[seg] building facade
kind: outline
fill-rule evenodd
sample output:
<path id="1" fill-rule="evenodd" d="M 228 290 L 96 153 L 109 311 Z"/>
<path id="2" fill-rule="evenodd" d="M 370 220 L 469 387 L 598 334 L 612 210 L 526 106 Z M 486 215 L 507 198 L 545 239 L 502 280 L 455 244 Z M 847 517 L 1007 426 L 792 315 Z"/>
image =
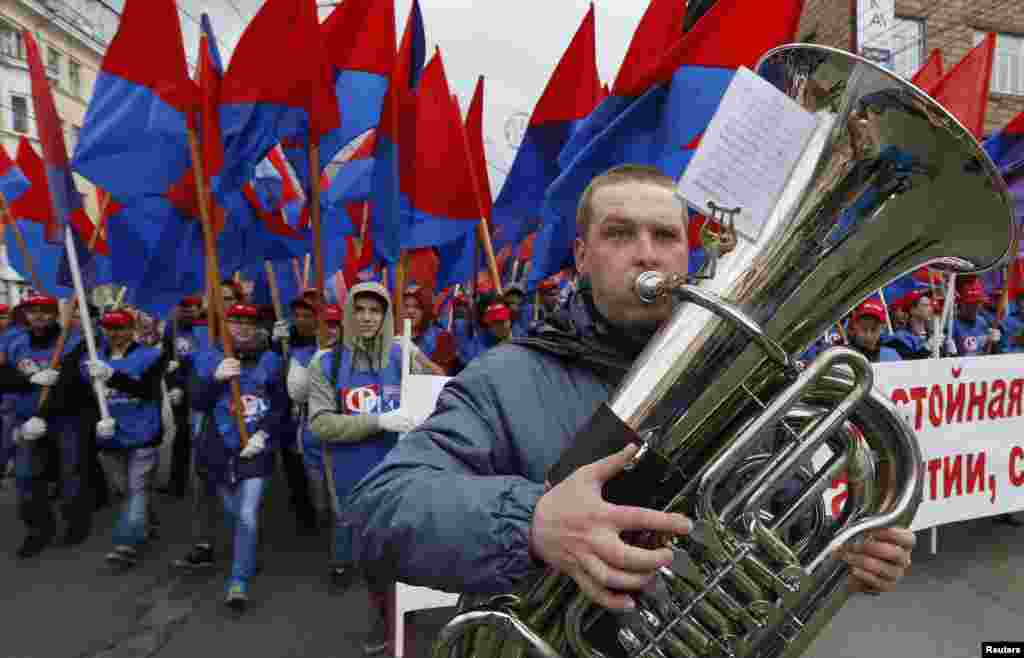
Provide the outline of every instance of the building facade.
<path id="1" fill-rule="evenodd" d="M 33 105 L 23 32 L 28 29 L 34 36 L 49 77 L 57 112 L 62 122 L 64 137 L 69 153 L 73 153 L 107 44 L 115 33 L 119 15 L 106 0 L 0 0 L 0 141 L 13 159 L 22 137 L 27 137 L 41 154 Z M 20 286 L 16 275 L 7 264 L 6 253 L 0 260 L 0 280 L 5 284 L 7 301 L 17 301 Z M 75 180 L 89 215 L 95 218 L 99 213 L 94 187 L 85 179 L 75 174 Z"/>
<path id="2" fill-rule="evenodd" d="M 891 41 L 894 70 L 905 77 L 911 77 L 934 49 L 941 50 L 946 71 L 954 65 L 989 32 L 997 33 L 996 49 L 985 129 L 986 134 L 1004 127 L 1013 117 L 1024 111 L 1024 4 L 1018 0 L 895 0 L 896 22 L 887 27 Z M 816 43 L 854 50 L 857 31 L 857 0 L 806 0 L 799 33 L 803 38 L 812 37 Z"/>

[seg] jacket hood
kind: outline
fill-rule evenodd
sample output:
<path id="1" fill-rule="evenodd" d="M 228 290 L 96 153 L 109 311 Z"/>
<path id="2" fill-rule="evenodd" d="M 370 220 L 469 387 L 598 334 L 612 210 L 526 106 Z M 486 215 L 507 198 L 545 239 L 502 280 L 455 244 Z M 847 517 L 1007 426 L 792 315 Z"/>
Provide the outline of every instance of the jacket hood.
<path id="1" fill-rule="evenodd" d="M 394 334 L 394 326 L 393 307 L 389 293 L 383 285 L 377 282 L 363 282 L 352 287 L 348 293 L 343 311 L 343 345 L 351 350 L 354 356 L 362 352 L 374 369 L 383 369 L 387 367 Z M 372 293 L 384 301 L 385 311 L 381 328 L 375 337 L 368 339 L 358 338 L 355 316 L 355 298 L 363 293 Z"/>
<path id="2" fill-rule="evenodd" d="M 608 321 L 595 306 L 588 286 L 581 286 L 580 290 L 572 295 L 567 304 L 552 314 L 526 337 L 512 340 L 512 344 L 517 344 L 582 364 L 612 382 L 618 383 L 632 366 L 633 362 L 641 353 L 656 331 L 626 333 Z"/>

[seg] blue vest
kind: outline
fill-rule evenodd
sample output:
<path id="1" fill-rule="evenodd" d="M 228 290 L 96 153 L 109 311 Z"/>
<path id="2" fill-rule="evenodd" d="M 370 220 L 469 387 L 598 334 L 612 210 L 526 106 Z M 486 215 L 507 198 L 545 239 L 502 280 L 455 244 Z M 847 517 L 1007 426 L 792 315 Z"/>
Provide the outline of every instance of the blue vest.
<path id="1" fill-rule="evenodd" d="M 1011 341 L 1014 337 L 1024 335 L 1024 319 L 1015 314 L 1012 315 L 1008 312 L 1000 327 L 1003 335 L 1001 339 L 1000 346 L 1003 353 L 1020 353 L 1024 352 L 1024 345 L 1014 345 Z"/>
<path id="2" fill-rule="evenodd" d="M 885 362 L 900 361 L 903 359 L 896 350 L 892 348 L 884 346 L 879 346 L 879 355 L 878 362 Z"/>
<path id="3" fill-rule="evenodd" d="M 114 436 L 106 440 L 97 437 L 97 445 L 100 449 L 115 450 L 135 448 L 158 444 L 162 438 L 161 409 L 160 400 L 146 400 L 134 397 L 113 387 L 108 383 L 106 387 L 108 408 L 112 417 L 116 420 L 116 430 Z M 107 349 L 100 356 L 116 371 L 136 379 L 140 378 L 161 356 L 157 349 L 142 345 L 138 345 L 122 359 L 112 359 Z M 88 373 L 83 362 L 81 367 L 84 378 L 88 378 Z"/>
<path id="4" fill-rule="evenodd" d="M 24 332 L 13 339 L 8 348 L 8 364 L 17 367 L 22 374 L 30 375 L 41 370 L 48 369 L 59 337 L 54 337 L 44 348 L 36 348 L 32 346 L 29 332 Z M 41 387 L 35 387 L 34 391 L 13 393 L 15 419 L 20 423 L 25 421 L 37 414 Z M 65 342 L 62 357 L 66 357 L 74 348 L 77 342 L 70 335 Z"/>
<path id="5" fill-rule="evenodd" d="M 990 326 L 989 321 L 979 312 L 975 319 L 972 323 L 968 323 L 958 317 L 954 320 L 953 329 L 953 336 L 959 356 L 983 355 L 989 353 L 989 338 L 988 333 Z"/>
<path id="6" fill-rule="evenodd" d="M 338 372 L 338 381 L 332 383 L 337 393 L 338 408 L 343 415 L 379 414 L 399 409 L 401 402 L 401 345 L 391 345 L 387 367 L 381 371 L 352 371 L 352 351 L 346 348 L 341 350 L 341 363 Z M 350 444 L 326 444 L 324 457 L 325 463 L 331 470 L 335 495 L 338 501 L 342 501 L 359 481 L 380 463 L 397 442 L 397 434 L 390 432 L 380 432 L 363 441 Z M 327 379 L 331 381 L 334 375 L 334 352 L 327 352 L 320 357 L 320 366 Z"/>
<path id="7" fill-rule="evenodd" d="M 282 364 L 281 357 L 272 351 L 264 351 L 255 365 L 244 364 L 239 379 L 239 383 L 247 432 L 251 435 L 263 427 L 261 423 L 267 418 L 273 403 L 281 404 L 282 400 L 273 400 L 274 390 L 282 376 Z M 231 451 L 240 451 L 240 439 L 234 414 L 232 412 L 232 398 L 229 387 L 225 386 L 213 409 L 213 419 L 214 425 L 225 447 Z M 202 380 L 212 380 L 214 371 L 225 356 L 217 350 L 208 350 L 200 353 L 196 363 L 197 373 Z"/>

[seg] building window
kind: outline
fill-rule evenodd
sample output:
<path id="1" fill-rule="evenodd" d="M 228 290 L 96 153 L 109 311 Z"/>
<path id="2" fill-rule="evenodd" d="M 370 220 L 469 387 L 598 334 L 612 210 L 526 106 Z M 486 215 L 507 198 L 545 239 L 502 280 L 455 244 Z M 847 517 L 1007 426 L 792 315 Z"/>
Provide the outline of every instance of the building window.
<path id="1" fill-rule="evenodd" d="M 991 92 L 1013 95 L 1024 95 L 1024 37 L 1000 33 L 996 35 L 996 40 L 991 85 Z M 979 44 L 988 33 L 976 31 L 974 37 L 975 45 Z"/>
<path id="2" fill-rule="evenodd" d="M 68 68 L 69 76 L 68 80 L 69 84 L 69 91 L 76 96 L 82 96 L 81 83 L 81 64 L 76 60 L 69 57 Z"/>
<path id="3" fill-rule="evenodd" d="M 48 47 L 47 52 L 46 71 L 49 76 L 58 80 L 60 79 L 60 73 L 61 53 L 53 47 Z"/>
<path id="4" fill-rule="evenodd" d="M 923 20 L 910 18 L 897 17 L 892 30 L 893 66 L 894 72 L 905 78 L 909 79 L 918 71 L 925 61 L 925 24 Z"/>
<path id="5" fill-rule="evenodd" d="M 13 26 L 4 22 L 0 22 L 0 53 L 13 58 L 24 60 L 25 56 L 24 44 L 20 30 Z"/>
<path id="6" fill-rule="evenodd" d="M 22 96 L 12 96 L 11 97 L 12 125 L 13 129 L 17 133 L 28 134 L 29 132 L 28 101 L 26 97 Z"/>

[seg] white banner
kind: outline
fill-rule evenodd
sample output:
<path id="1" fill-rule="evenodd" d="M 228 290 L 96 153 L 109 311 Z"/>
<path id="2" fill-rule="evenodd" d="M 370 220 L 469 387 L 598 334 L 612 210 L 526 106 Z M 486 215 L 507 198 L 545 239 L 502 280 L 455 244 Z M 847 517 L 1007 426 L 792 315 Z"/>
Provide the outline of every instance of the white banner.
<path id="1" fill-rule="evenodd" d="M 881 363 L 874 366 L 876 387 L 890 398 L 917 434 L 924 461 L 924 496 L 912 526 L 916 530 L 964 520 L 1024 510 L 1024 375 L 1024 354 Z M 418 419 L 423 420 L 432 412 L 441 389 L 448 378 L 424 376 L 406 376 L 402 406 Z M 824 494 L 828 509 L 834 514 L 841 510 L 846 497 L 846 482 L 839 477 Z"/>
<path id="2" fill-rule="evenodd" d="M 857 0 L 856 7 L 857 15 L 856 19 L 857 31 L 857 52 L 866 58 L 890 69 L 893 67 L 893 45 L 892 33 L 895 23 L 895 0 Z"/>
<path id="3" fill-rule="evenodd" d="M 1024 380 L 1016 375 L 1024 372 L 1024 355 L 1004 355 L 883 363 L 874 366 L 876 387 L 888 396 L 916 431 L 924 460 L 924 497 L 912 526 L 914 530 L 975 518 L 980 518 L 1024 509 Z M 841 508 L 846 495 L 846 483 L 840 478 L 825 497 L 833 514 Z"/>

